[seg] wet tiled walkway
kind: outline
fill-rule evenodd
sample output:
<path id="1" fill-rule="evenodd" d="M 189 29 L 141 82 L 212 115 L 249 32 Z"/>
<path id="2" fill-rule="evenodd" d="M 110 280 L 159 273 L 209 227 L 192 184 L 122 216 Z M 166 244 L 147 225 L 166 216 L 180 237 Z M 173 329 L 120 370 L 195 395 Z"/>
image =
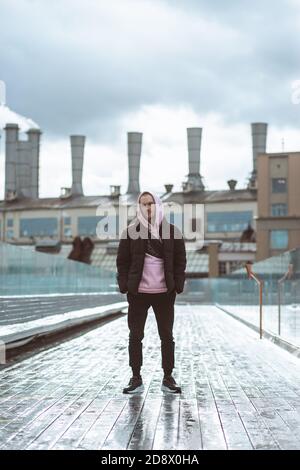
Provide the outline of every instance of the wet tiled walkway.
<path id="1" fill-rule="evenodd" d="M 128 333 L 126 316 L 100 327 L 81 336 L 44 351 L 0 371 L 0 441 L 2 449 L 199 449 L 300 449 L 300 361 L 266 340 L 259 340 L 257 334 L 213 306 L 177 305 L 174 329 L 176 346 L 176 366 L 174 375 L 183 388 L 182 396 L 164 395 L 160 389 L 161 377 L 160 345 L 154 315 L 150 309 L 145 331 L 143 376 L 145 387 L 143 394 L 136 396 L 122 395 L 122 388 L 128 381 L 130 374 L 128 364 L 127 343 Z"/>

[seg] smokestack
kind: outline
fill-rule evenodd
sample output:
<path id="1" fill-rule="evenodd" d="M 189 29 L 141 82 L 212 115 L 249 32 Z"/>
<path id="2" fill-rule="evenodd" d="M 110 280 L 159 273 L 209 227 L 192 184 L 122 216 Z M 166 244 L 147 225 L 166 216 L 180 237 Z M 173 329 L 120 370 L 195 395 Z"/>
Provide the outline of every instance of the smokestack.
<path id="1" fill-rule="evenodd" d="M 139 178 L 140 166 L 141 151 L 142 145 L 142 133 L 138 132 L 128 132 L 128 171 L 129 177 L 127 193 L 131 193 L 135 194 L 140 192 Z"/>
<path id="2" fill-rule="evenodd" d="M 187 187 L 190 190 L 204 190 L 204 186 L 200 172 L 200 156 L 201 146 L 202 132 L 202 128 L 198 128 L 187 128 L 188 147 L 189 169 Z"/>
<path id="3" fill-rule="evenodd" d="M 252 136 L 252 140 L 253 162 L 253 168 L 249 183 L 249 187 L 256 188 L 257 168 L 257 158 L 258 154 L 267 152 L 266 151 L 267 128 L 268 124 L 266 123 L 251 123 Z"/>
<path id="4" fill-rule="evenodd" d="M 16 124 L 7 124 L 5 128 L 6 136 L 5 163 L 5 199 L 9 200 L 15 197 L 29 197 L 38 198 L 38 187 L 39 149 L 39 140 L 41 132 L 39 129 L 31 129 L 27 132 L 28 136 L 28 140 L 19 140 L 19 126 Z"/>
<path id="5" fill-rule="evenodd" d="M 17 183 L 17 190 L 18 194 L 22 197 L 31 197 L 31 182 L 30 178 L 31 168 L 30 169 L 31 161 L 31 153 L 32 149 L 31 147 L 31 143 L 27 141 L 19 140 L 17 146 L 17 165 L 16 169 Z"/>
<path id="6" fill-rule="evenodd" d="M 39 129 L 33 128 L 27 131 L 28 139 L 30 143 L 31 147 L 30 176 L 30 193 L 32 198 L 39 198 L 39 166 L 40 144 L 40 137 L 42 133 Z"/>
<path id="7" fill-rule="evenodd" d="M 83 195 L 82 182 L 83 162 L 84 154 L 85 136 L 77 135 L 71 135 L 70 138 L 71 145 L 72 167 L 72 195 Z"/>
<path id="8" fill-rule="evenodd" d="M 6 134 L 5 157 L 5 199 L 7 199 L 12 192 L 17 192 L 17 154 L 18 138 L 19 128 L 17 124 L 7 124 L 4 129 Z"/>

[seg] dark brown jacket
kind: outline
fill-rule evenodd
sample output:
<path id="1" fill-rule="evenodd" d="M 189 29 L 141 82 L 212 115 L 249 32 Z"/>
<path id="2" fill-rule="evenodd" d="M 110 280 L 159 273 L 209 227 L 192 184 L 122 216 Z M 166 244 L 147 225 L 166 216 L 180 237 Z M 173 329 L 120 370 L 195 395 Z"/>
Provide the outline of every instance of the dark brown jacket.
<path id="1" fill-rule="evenodd" d="M 133 239 L 130 235 L 129 225 L 123 232 L 119 244 L 116 262 L 117 268 L 117 280 L 121 294 L 128 292 L 133 294 L 137 294 L 140 281 L 142 276 L 146 245 L 147 240 L 140 237 Z M 184 288 L 186 264 L 186 256 L 185 243 L 182 235 L 179 229 L 174 225 L 168 223 L 164 217 L 160 227 L 160 235 L 162 236 L 162 224 L 169 224 L 170 237 L 166 238 L 162 237 L 163 245 L 164 270 L 166 283 L 169 293 L 175 289 L 177 293 L 181 293 Z M 140 222 L 136 223 L 136 230 L 140 230 Z"/>

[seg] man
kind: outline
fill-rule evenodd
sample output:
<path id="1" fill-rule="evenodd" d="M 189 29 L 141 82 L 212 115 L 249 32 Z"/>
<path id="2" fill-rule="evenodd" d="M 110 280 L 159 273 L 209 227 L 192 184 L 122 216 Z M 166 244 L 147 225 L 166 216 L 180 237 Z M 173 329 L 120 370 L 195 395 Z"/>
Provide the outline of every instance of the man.
<path id="1" fill-rule="evenodd" d="M 123 388 L 123 393 L 136 393 L 144 390 L 140 372 L 143 360 L 142 355 L 142 340 L 144 336 L 144 329 L 149 307 L 152 306 L 155 315 L 161 342 L 161 348 L 162 366 L 164 373 L 162 384 L 162 391 L 174 393 L 181 393 L 181 389 L 177 384 L 171 373 L 174 367 L 174 352 L 175 344 L 173 336 L 174 306 L 176 295 L 182 292 L 184 288 L 186 263 L 186 253 L 184 239 L 179 229 L 174 224 L 169 224 L 164 216 L 163 205 L 159 197 L 153 192 L 142 192 L 139 196 L 137 202 L 137 216 L 122 233 L 116 261 L 118 285 L 121 293 L 127 293 L 128 309 L 129 344 L 129 365 L 132 369 L 132 376 L 127 387 Z"/>

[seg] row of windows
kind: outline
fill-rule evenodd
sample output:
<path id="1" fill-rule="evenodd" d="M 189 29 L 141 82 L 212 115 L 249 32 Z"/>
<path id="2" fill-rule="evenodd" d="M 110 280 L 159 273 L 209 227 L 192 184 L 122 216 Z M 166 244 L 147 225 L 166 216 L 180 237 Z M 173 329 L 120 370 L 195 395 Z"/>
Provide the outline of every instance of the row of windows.
<path id="1" fill-rule="evenodd" d="M 20 219 L 20 237 L 43 236 L 47 235 L 50 236 L 58 236 L 58 220 L 55 218 L 29 218 L 25 219 Z"/>
<path id="2" fill-rule="evenodd" d="M 252 211 L 237 211 L 233 212 L 227 211 L 222 212 L 211 212 L 207 214 L 207 232 L 240 232 L 247 228 L 248 224 L 252 224 L 253 215 Z"/>
<path id="3" fill-rule="evenodd" d="M 246 227 L 249 220 L 251 220 L 252 212 L 250 211 L 244 211 L 246 212 L 234 213 L 208 213 L 209 228 L 217 231 L 239 231 Z M 29 218 L 20 220 L 20 236 L 26 237 L 37 236 L 58 236 L 58 220 L 55 218 Z M 88 217 L 79 217 L 78 221 L 79 235 L 89 236 L 96 235 L 96 228 L 97 224 L 102 217 L 97 217 L 92 216 Z M 288 230 L 272 230 L 270 233 L 270 245 L 271 249 L 286 249 L 288 246 Z M 64 236 L 72 236 L 71 227 L 64 227 Z M 12 229 L 6 229 L 6 238 L 12 238 L 14 234 Z M 211 219 L 213 219 L 216 224 L 212 224 Z M 228 226 L 227 230 L 224 228 Z"/>
<path id="4" fill-rule="evenodd" d="M 238 232 L 243 231 L 252 220 L 252 211 L 244 211 L 242 212 L 216 212 L 208 214 L 208 232 Z M 28 218 L 20 219 L 20 237 L 45 236 L 57 236 L 59 228 L 58 225 L 58 219 L 53 217 L 45 218 Z M 96 236 L 97 225 L 104 216 L 83 216 L 78 218 L 78 234 L 84 236 Z M 117 225 L 118 219 L 114 216 L 108 217 L 108 222 L 101 227 L 102 230 L 109 234 L 117 233 Z M 175 214 L 170 213 L 167 217 L 170 223 L 177 225 L 181 229 L 182 222 L 182 218 L 181 214 Z M 64 236 L 72 236 L 71 223 L 71 217 L 64 217 Z M 13 230 L 6 230 L 13 237 Z"/>
<path id="5" fill-rule="evenodd" d="M 26 218 L 20 219 L 20 237 L 47 236 L 58 236 L 58 219 L 53 217 L 45 217 L 41 218 Z M 98 222 L 104 217 L 102 216 L 85 216 L 81 217 L 78 217 L 78 234 L 84 236 L 95 236 Z M 117 227 L 117 218 L 112 216 L 108 223 L 103 226 L 103 230 L 107 233 L 116 233 Z M 71 217 L 64 217 L 64 236 L 72 236 L 71 221 Z M 13 238 L 14 234 L 13 229 L 6 229 L 6 238 Z M 11 223 L 9 227 L 14 226 Z"/>

